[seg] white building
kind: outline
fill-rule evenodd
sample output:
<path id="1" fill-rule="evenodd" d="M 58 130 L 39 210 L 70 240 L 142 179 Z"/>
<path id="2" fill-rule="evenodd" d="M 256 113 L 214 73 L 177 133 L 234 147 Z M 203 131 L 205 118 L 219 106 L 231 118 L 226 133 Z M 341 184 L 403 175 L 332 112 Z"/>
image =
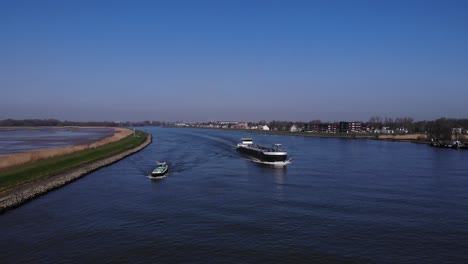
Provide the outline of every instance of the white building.
<path id="1" fill-rule="evenodd" d="M 271 129 L 266 125 L 265 124 L 262 128 L 262 130 L 268 131 Z"/>
<path id="2" fill-rule="evenodd" d="M 402 134 L 401 133 L 407 134 L 409 132 L 408 129 L 404 128 L 397 128 L 395 132 L 398 133 Z"/>
<path id="3" fill-rule="evenodd" d="M 382 127 L 382 129 L 376 129 L 375 128 L 374 133 L 385 134 L 394 134 L 395 132 L 396 131 L 392 130 L 388 127 Z"/>
<path id="4" fill-rule="evenodd" d="M 300 130 L 295 126 L 297 125 L 292 125 L 290 129 L 290 132 L 297 132 Z"/>
<path id="5" fill-rule="evenodd" d="M 464 129 L 461 128 L 453 128 L 452 130 L 452 134 L 462 134 L 462 130 Z"/>

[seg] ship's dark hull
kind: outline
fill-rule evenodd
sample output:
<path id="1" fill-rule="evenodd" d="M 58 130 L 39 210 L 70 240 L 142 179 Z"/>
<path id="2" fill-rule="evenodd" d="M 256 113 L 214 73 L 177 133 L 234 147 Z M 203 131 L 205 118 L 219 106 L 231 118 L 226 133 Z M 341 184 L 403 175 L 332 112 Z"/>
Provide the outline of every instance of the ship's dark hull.
<path id="1" fill-rule="evenodd" d="M 237 148 L 238 151 L 244 154 L 248 155 L 257 159 L 264 162 L 285 162 L 287 158 L 287 154 L 266 154 L 262 151 L 261 151 L 241 146 Z"/>
<path id="2" fill-rule="evenodd" d="M 154 177 L 158 176 L 162 176 L 166 174 L 167 170 L 161 173 L 151 173 L 151 176 Z"/>

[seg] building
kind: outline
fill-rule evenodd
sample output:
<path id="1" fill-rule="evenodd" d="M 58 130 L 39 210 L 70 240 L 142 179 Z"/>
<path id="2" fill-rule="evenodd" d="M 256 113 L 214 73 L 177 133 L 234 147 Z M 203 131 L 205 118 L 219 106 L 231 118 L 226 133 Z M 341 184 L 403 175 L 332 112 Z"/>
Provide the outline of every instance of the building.
<path id="1" fill-rule="evenodd" d="M 237 125 L 237 127 L 243 129 L 247 129 L 248 127 L 248 123 L 246 122 L 239 122 Z"/>
<path id="2" fill-rule="evenodd" d="M 408 129 L 404 128 L 397 128 L 396 130 L 395 128 L 395 133 L 403 134 L 407 134 L 408 133 Z"/>
<path id="3" fill-rule="evenodd" d="M 363 131 L 362 126 L 362 122 L 350 122 L 350 132 L 361 132 Z"/>
<path id="4" fill-rule="evenodd" d="M 366 127 L 362 122 L 345 122 L 341 121 L 343 122 L 339 122 L 339 132 L 342 133 L 356 133 L 365 131 Z M 364 126 L 364 130 L 363 128 Z"/>
<path id="5" fill-rule="evenodd" d="M 223 125 L 234 126 L 239 124 L 239 122 L 235 121 L 218 121 L 217 123 L 223 126 Z"/>
<path id="6" fill-rule="evenodd" d="M 453 128 L 452 130 L 452 134 L 462 134 L 463 128 Z"/>
<path id="7" fill-rule="evenodd" d="M 320 124 L 316 123 L 312 124 L 310 124 L 306 125 L 306 129 L 305 127 L 306 132 L 319 132 L 320 130 Z"/>
<path id="8" fill-rule="evenodd" d="M 374 133 L 385 134 L 394 134 L 395 132 L 396 131 L 392 130 L 388 127 L 382 127 L 382 129 L 376 129 L 375 128 Z"/>
<path id="9" fill-rule="evenodd" d="M 343 122 L 339 122 L 339 132 L 342 133 L 348 133 L 349 129 L 349 122 L 345 122 L 341 121 Z"/>
<path id="10" fill-rule="evenodd" d="M 290 129 L 290 132 L 296 132 L 300 131 L 299 127 L 298 129 L 296 125 L 292 125 Z"/>
<path id="11" fill-rule="evenodd" d="M 337 133 L 338 129 L 339 131 L 339 126 L 336 124 L 319 124 L 319 131 L 323 133 Z"/>
<path id="12" fill-rule="evenodd" d="M 263 130 L 268 131 L 271 129 L 266 125 L 265 125 L 260 128 Z"/>
<path id="13" fill-rule="evenodd" d="M 327 133 L 337 133 L 338 129 L 338 125 L 336 124 L 328 124 L 327 127 Z"/>

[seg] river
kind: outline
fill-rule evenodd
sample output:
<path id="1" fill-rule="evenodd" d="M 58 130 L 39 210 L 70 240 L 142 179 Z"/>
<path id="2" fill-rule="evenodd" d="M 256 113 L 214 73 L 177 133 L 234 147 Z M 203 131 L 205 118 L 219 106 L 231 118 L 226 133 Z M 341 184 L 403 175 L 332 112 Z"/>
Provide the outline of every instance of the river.
<path id="1" fill-rule="evenodd" d="M 100 169 L 77 181 L 0 215 L 0 263 L 288 263 L 468 263 L 468 151 L 432 148 L 422 145 L 371 140 L 357 140 L 261 134 L 235 131 L 171 128 L 144 128 L 153 135 L 153 143 L 143 150 L 110 166 Z M 241 137 L 252 137 L 256 143 L 281 143 L 292 158 L 292 163 L 285 169 L 265 167 L 244 158 L 237 153 L 234 147 Z M 169 162 L 170 171 L 166 178 L 153 182 L 148 177 L 157 160 Z"/>

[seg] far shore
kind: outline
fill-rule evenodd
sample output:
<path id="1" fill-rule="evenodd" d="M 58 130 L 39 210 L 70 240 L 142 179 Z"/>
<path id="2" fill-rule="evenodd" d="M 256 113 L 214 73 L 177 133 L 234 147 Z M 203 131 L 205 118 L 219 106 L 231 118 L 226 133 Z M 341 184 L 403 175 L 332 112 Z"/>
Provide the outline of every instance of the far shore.
<path id="1" fill-rule="evenodd" d="M 307 132 L 292 132 L 288 131 L 268 130 L 245 129 L 229 128 L 219 128 L 197 127 L 175 127 L 178 128 L 185 128 L 206 129 L 219 130 L 244 132 L 251 133 L 270 134 L 279 135 L 302 136 L 312 137 L 333 138 L 356 139 L 362 139 L 381 140 L 390 141 L 405 142 L 409 142 L 423 144 L 431 144 L 427 134 L 420 133 L 404 134 L 385 134 L 363 133 L 352 133 L 348 134 L 342 133 L 329 133 Z"/>
<path id="2" fill-rule="evenodd" d="M 295 132 L 271 130 L 262 130 L 230 128 L 220 128 L 198 127 L 184 127 L 172 126 L 176 128 L 185 128 L 206 129 L 230 131 L 235 131 L 251 133 L 268 134 L 278 135 L 299 136 L 311 137 L 330 138 L 355 139 L 361 139 L 376 140 L 398 142 L 405 142 L 419 144 L 430 145 L 434 147 L 455 149 L 468 150 L 468 135 L 452 135 L 452 140 L 442 140 L 435 144 L 431 140 L 431 135 L 423 133 L 395 134 L 358 133 L 329 133 L 307 132 Z M 454 145 L 455 140 L 461 142 L 461 145 Z"/>

